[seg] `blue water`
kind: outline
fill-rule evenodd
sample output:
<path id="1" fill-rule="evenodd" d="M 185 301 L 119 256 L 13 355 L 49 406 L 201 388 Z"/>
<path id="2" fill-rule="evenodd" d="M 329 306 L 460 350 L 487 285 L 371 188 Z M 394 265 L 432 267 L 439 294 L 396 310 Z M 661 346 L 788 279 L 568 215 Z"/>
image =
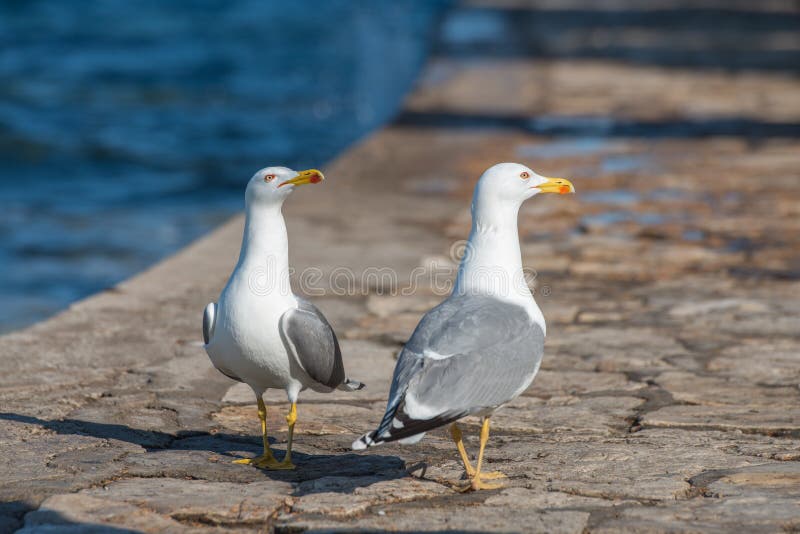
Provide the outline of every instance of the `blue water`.
<path id="1" fill-rule="evenodd" d="M 256 169 L 274 163 L 300 168 L 321 166 L 343 148 L 390 118 L 415 78 L 425 58 L 431 32 L 446 2 L 420 0 L 252 1 L 209 0 L 192 2 L 103 0 L 74 2 L 26 0 L 0 3 L 0 319 L 0 331 L 13 329 L 50 315 L 75 300 L 112 285 L 156 261 L 214 227 L 242 207 L 244 184 Z"/>

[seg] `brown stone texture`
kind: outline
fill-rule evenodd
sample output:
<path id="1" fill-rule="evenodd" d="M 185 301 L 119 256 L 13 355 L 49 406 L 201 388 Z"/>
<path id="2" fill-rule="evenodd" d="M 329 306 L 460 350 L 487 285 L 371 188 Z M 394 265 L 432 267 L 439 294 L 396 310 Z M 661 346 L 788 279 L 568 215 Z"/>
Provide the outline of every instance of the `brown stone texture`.
<path id="1" fill-rule="evenodd" d="M 272 472 L 230 463 L 261 449 L 253 393 L 213 370 L 201 346 L 200 319 L 204 305 L 217 296 L 237 257 L 241 217 L 151 269 L 36 326 L 2 337 L 0 352 L 0 532 L 283 532 L 351 530 L 549 532 L 786 532 L 800 530 L 800 81 L 774 58 L 800 53 L 799 37 L 777 19 L 800 20 L 796 2 L 686 2 L 671 0 L 648 2 L 465 1 L 447 13 L 427 67 L 396 122 L 365 140 L 324 169 L 330 180 L 292 195 L 285 208 L 295 269 L 319 268 L 324 276 L 310 289 L 298 274 L 297 287 L 309 294 L 339 332 L 348 373 L 369 385 L 363 392 L 302 393 L 295 444 L 297 471 Z M 382 414 L 396 355 L 424 312 L 444 297 L 453 278 L 459 243 L 469 231 L 469 197 L 479 173 L 496 161 L 524 161 L 542 174 L 572 178 L 577 195 L 534 197 L 520 212 L 522 252 L 537 300 L 549 322 L 543 370 L 529 390 L 495 415 L 486 464 L 508 475 L 504 490 L 457 493 L 462 471 L 446 430 L 436 430 L 415 446 L 386 445 L 356 455 L 348 449 L 354 437 L 374 427 Z M 613 31 L 590 22 L 614 12 L 624 18 L 702 14 L 717 9 L 772 22 L 778 29 L 735 39 L 724 30 L 681 32 L 629 22 Z M 510 51 L 500 46 L 531 17 L 558 21 L 558 12 L 585 25 L 554 32 L 550 54 L 526 54 L 525 39 Z M 274 390 L 267 395 L 268 425 L 278 456 L 286 449 L 285 394 Z M 730 51 L 730 62 L 713 69 L 701 61 L 706 49 L 711 55 Z M 463 423 L 471 455 L 477 449 L 478 420 Z M 392 268 L 395 276 L 362 276 L 370 268 Z M 528 39 L 550 37 L 538 21 Z M 614 55 L 621 49 L 641 52 L 625 59 Z M 679 49 L 670 59 L 665 41 Z"/>

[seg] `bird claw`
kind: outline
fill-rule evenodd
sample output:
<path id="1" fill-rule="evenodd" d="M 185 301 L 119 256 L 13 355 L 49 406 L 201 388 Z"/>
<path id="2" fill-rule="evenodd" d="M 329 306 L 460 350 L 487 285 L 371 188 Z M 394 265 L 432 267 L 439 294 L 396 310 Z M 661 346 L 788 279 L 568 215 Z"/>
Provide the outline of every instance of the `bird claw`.
<path id="1" fill-rule="evenodd" d="M 504 473 L 497 471 L 490 472 L 481 472 L 479 476 L 476 477 L 474 473 L 468 475 L 469 483 L 460 486 L 456 486 L 456 490 L 463 493 L 472 491 L 498 489 L 504 487 L 504 484 L 500 483 L 487 483 L 482 480 L 484 479 L 491 480 L 495 479 L 506 478 Z"/>
<path id="2" fill-rule="evenodd" d="M 235 460 L 231 463 L 246 465 L 252 465 L 258 468 L 266 469 L 271 468 L 278 463 L 274 456 L 270 455 L 263 455 L 263 454 L 254 458 L 244 458 Z"/>
<path id="3" fill-rule="evenodd" d="M 482 490 L 490 490 L 503 488 L 506 484 L 498 483 L 486 483 L 480 480 L 473 480 L 470 486 L 473 491 Z"/>
<path id="4" fill-rule="evenodd" d="M 253 458 L 243 458 L 235 460 L 232 463 L 244 465 L 252 465 L 260 469 L 275 470 L 293 470 L 297 467 L 289 460 L 279 461 L 273 456 L 271 454 L 267 455 L 263 455 Z"/>
<path id="5" fill-rule="evenodd" d="M 482 472 L 480 476 L 481 476 L 482 479 L 492 480 L 502 478 L 507 478 L 507 475 L 499 471 L 494 471 L 490 472 Z"/>
<path id="6" fill-rule="evenodd" d="M 267 467 L 267 469 L 272 470 L 293 470 L 297 467 L 290 461 L 284 461 L 277 463 L 273 464 Z"/>
<path id="7" fill-rule="evenodd" d="M 499 471 L 492 471 L 490 472 L 481 472 L 480 476 L 482 480 L 483 479 L 491 480 L 503 478 L 507 478 L 507 475 Z M 462 480 L 472 480 L 475 476 L 474 470 L 470 471 L 466 471 L 462 476 Z"/>
<path id="8" fill-rule="evenodd" d="M 473 491 L 499 489 L 504 487 L 505 485 L 501 483 L 486 483 L 479 479 L 472 479 L 468 484 L 456 487 L 456 490 L 462 493 L 465 493 Z"/>

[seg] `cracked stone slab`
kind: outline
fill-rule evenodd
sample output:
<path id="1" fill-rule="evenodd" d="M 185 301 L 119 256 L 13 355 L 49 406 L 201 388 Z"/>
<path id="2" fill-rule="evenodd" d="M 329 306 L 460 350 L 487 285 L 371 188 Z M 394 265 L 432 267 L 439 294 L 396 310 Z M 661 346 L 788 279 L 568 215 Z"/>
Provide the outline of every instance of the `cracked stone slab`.
<path id="1" fill-rule="evenodd" d="M 641 421 L 643 428 L 656 427 L 680 429 L 713 429 L 746 432 L 754 432 L 770 435 L 794 435 L 800 433 L 800 407 L 791 405 L 783 406 L 777 411 L 771 406 L 752 407 L 739 405 L 733 406 L 682 406 L 667 406 L 646 414 Z"/>
<path id="2" fill-rule="evenodd" d="M 556 372 L 548 369 L 540 369 L 531 387 L 526 391 L 525 395 L 540 397 L 564 397 L 582 395 L 589 393 L 597 394 L 610 391 L 633 391 L 645 387 L 643 383 L 630 381 L 625 374 L 621 373 L 577 371 L 560 370 Z"/>
<path id="3" fill-rule="evenodd" d="M 492 418 L 492 428 L 502 432 L 564 433 L 577 432 L 610 435 L 629 426 L 628 420 L 634 417 L 636 408 L 642 405 L 644 401 L 638 398 L 621 396 L 588 397 L 562 396 L 564 397 L 552 397 L 547 400 L 531 397 L 520 397 L 496 413 Z"/>
<path id="4" fill-rule="evenodd" d="M 525 495 L 531 503 L 554 499 L 576 503 L 584 499 L 593 506 L 633 504 L 644 506 L 688 498 L 692 495 L 691 477 L 707 469 L 735 469 L 766 462 L 766 456 L 797 449 L 797 440 L 786 444 L 776 438 L 744 435 L 737 438 L 736 434 L 713 431 L 681 432 L 663 429 L 641 431 L 624 437 L 601 437 L 589 435 L 544 434 L 533 437 L 495 434 L 486 450 L 487 469 L 498 470 L 507 475 L 505 491 L 517 496 Z M 463 471 L 453 450 L 450 454 L 451 460 L 428 469 L 425 476 L 439 481 L 457 481 Z M 474 462 L 477 443 L 472 434 L 466 434 L 467 450 Z M 749 447 L 751 452 L 744 453 L 739 446 Z"/>
<path id="5" fill-rule="evenodd" d="M 644 431 L 633 434 L 628 438 L 609 438 L 598 440 L 573 440 L 567 443 L 556 440 L 540 440 L 534 444 L 521 440 L 510 441 L 503 446 L 503 454 L 511 460 L 497 465 L 498 469 L 513 477 L 519 476 L 518 485 L 525 485 L 527 479 L 535 487 L 544 483 L 549 490 L 586 497 L 620 501 L 631 500 L 644 505 L 687 498 L 691 492 L 690 477 L 709 468 L 724 469 L 745 467 L 757 463 L 764 463 L 763 459 L 743 457 L 711 446 L 715 440 L 703 435 L 684 435 L 680 433 L 650 435 Z"/>
<path id="6" fill-rule="evenodd" d="M 522 529 L 535 532 L 572 533 L 577 534 L 583 532 L 589 517 L 589 512 L 573 510 L 538 510 L 523 508 L 488 505 L 474 505 L 461 506 L 455 501 L 445 501 L 438 506 L 412 505 L 395 505 L 377 506 L 368 513 L 346 522 L 338 522 L 332 518 L 304 518 L 291 515 L 280 517 L 276 524 L 276 531 L 283 532 L 293 529 L 315 531 L 359 530 L 370 531 L 411 531 L 415 532 L 442 531 L 518 532 Z"/>
<path id="7" fill-rule="evenodd" d="M 493 495 L 486 499 L 485 504 L 489 505 L 520 509 L 525 508 L 532 508 L 542 510 L 577 509 L 575 508 L 589 509 L 599 507 L 609 507 L 636 502 L 623 499 L 587 496 L 555 490 L 543 482 L 539 484 L 531 484 L 525 487 L 512 487 L 502 490 L 498 495 Z"/>
<path id="8" fill-rule="evenodd" d="M 374 506 L 426 499 L 438 496 L 452 494 L 452 490 L 432 481 L 422 480 L 407 476 L 387 480 L 386 477 L 342 477 L 338 476 L 324 477 L 299 484 L 296 489 L 290 505 L 290 514 L 314 514 L 340 518 L 354 516 L 362 513 Z"/>
<path id="9" fill-rule="evenodd" d="M 776 339 L 767 341 L 747 342 L 724 349 L 715 357 L 709 360 L 707 367 L 709 371 L 722 375 L 735 377 L 753 383 L 774 386 L 788 386 L 796 388 L 800 385 L 800 365 L 798 365 L 798 354 L 797 343 L 786 339 Z"/>
<path id="10" fill-rule="evenodd" d="M 3 436 L 0 440 L 0 472 L 3 482 L 0 486 L 0 501 L 7 502 L 23 500 L 35 505 L 52 493 L 76 490 L 119 473 L 123 467 L 115 461 L 126 453 L 137 448 L 124 444 L 113 443 L 80 434 L 74 427 L 64 426 L 59 422 L 43 422 L 52 429 L 38 427 L 35 423 L 5 422 Z"/>
<path id="11" fill-rule="evenodd" d="M 789 532 L 800 526 L 800 517 L 797 513 L 797 500 L 800 495 L 800 466 L 795 462 L 758 465 L 728 470 L 703 472 L 693 479 L 694 484 L 701 484 L 699 490 L 705 495 L 681 502 L 654 507 L 628 507 L 614 516 L 607 516 L 592 528 L 593 532 L 612 532 L 619 528 L 657 532 L 690 531 L 696 532 L 743 531 L 754 532 L 780 530 Z"/>
<path id="12" fill-rule="evenodd" d="M 549 337 L 545 348 L 551 355 L 546 364 L 550 370 L 577 369 L 589 371 L 623 372 L 633 370 L 666 370 L 672 367 L 664 358 L 685 354 L 685 350 L 675 338 L 655 330 L 642 328 L 634 329 L 629 328 L 585 327 L 572 326 L 563 329 L 560 336 L 552 341 Z"/>
<path id="13" fill-rule="evenodd" d="M 794 386 L 759 387 L 750 380 L 744 380 L 740 378 L 731 379 L 726 377 L 702 375 L 686 372 L 664 372 L 653 378 L 653 381 L 670 393 L 674 399 L 686 403 L 703 405 L 711 407 L 741 404 L 743 399 L 747 399 L 747 404 L 752 407 L 777 406 L 784 406 L 789 407 L 800 404 L 800 389 Z M 709 412 L 713 413 L 713 407 Z"/>
<path id="14" fill-rule="evenodd" d="M 689 432 L 678 431 L 668 428 L 650 428 L 633 434 L 653 442 L 668 443 L 683 439 L 685 444 L 695 447 L 712 449 L 735 456 L 749 463 L 760 463 L 765 460 L 794 461 L 800 458 L 800 439 L 783 436 L 772 436 L 761 434 L 719 430 L 693 430 Z"/>
<path id="15" fill-rule="evenodd" d="M 55 495 L 49 498 L 36 510 L 27 514 L 24 521 L 24 528 L 18 531 L 24 534 L 48 534 L 59 532 L 70 534 L 94 533 L 131 534 L 143 532 L 154 533 L 183 532 L 189 529 L 174 520 L 157 513 L 126 502 L 111 502 L 107 499 L 94 497 L 84 494 L 76 493 Z"/>
<path id="16" fill-rule="evenodd" d="M 288 482 L 273 480 L 245 483 L 217 482 L 168 478 L 131 478 L 109 484 L 100 488 L 84 489 L 80 494 L 109 501 L 131 504 L 180 522 L 189 521 L 220 526 L 253 525 L 263 525 L 269 516 L 283 505 L 286 496 L 294 487 Z"/>

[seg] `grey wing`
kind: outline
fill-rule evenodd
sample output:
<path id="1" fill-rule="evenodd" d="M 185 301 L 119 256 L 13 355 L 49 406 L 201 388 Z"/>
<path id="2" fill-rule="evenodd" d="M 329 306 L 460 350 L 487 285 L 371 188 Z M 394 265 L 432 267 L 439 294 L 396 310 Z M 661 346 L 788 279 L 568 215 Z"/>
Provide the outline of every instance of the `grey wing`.
<path id="1" fill-rule="evenodd" d="M 407 438 L 475 413 L 500 406 L 516 397 L 529 385 L 538 370 L 543 354 L 544 334 L 540 326 L 532 322 L 524 308 L 489 297 L 460 296 L 449 299 L 433 310 L 421 321 L 398 360 L 385 416 L 372 438 L 374 442 L 389 441 Z"/>
<path id="2" fill-rule="evenodd" d="M 345 381 L 345 373 L 339 344 L 332 327 L 320 311 L 312 303 L 298 298 L 299 304 L 298 308 L 289 310 L 282 315 L 280 322 L 280 328 L 281 336 L 288 352 L 295 358 L 297 362 L 313 380 L 331 389 L 338 387 Z"/>

